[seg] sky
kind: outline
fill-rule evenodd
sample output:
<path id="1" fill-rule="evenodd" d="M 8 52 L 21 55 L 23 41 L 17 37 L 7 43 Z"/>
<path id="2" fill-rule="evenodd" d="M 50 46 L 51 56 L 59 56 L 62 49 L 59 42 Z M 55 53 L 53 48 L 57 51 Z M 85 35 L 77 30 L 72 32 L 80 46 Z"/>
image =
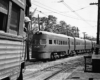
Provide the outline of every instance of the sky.
<path id="1" fill-rule="evenodd" d="M 56 17 L 57 17 L 57 22 L 61 21 L 62 20 L 66 22 L 66 23 L 72 25 L 70 26 L 75 26 L 79 28 L 80 32 L 80 36 L 83 37 L 83 32 L 86 32 L 87 35 L 91 37 L 96 37 L 97 29 L 97 12 L 98 8 L 97 5 L 90 5 L 90 3 L 96 3 L 99 1 L 95 0 L 31 0 L 32 4 L 32 5 L 30 9 L 30 11 L 34 12 L 35 8 L 36 10 L 33 16 L 37 17 L 39 13 L 40 18 L 41 17 L 43 17 L 43 16 L 47 17 L 48 15 L 52 15 Z"/>

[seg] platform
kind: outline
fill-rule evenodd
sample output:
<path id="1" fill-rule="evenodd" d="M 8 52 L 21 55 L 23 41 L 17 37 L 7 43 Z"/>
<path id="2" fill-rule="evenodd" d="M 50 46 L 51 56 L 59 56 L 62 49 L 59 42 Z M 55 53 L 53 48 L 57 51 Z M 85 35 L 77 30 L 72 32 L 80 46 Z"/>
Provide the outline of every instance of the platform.
<path id="1" fill-rule="evenodd" d="M 78 67 L 74 70 L 70 76 L 68 76 L 66 80 L 100 80 L 100 73 L 86 72 L 84 72 L 84 68 L 85 67 L 82 66 Z"/>

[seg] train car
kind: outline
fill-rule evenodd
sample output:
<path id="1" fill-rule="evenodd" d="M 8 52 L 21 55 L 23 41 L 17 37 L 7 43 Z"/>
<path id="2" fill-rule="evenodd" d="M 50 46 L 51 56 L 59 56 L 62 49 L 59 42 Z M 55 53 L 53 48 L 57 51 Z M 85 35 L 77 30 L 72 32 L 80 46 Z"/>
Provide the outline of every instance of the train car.
<path id="1" fill-rule="evenodd" d="M 33 36 L 32 51 L 32 58 L 41 59 L 53 59 L 62 57 L 72 55 L 78 54 L 87 51 L 85 50 L 89 50 L 91 49 L 91 45 L 90 45 L 91 43 L 90 42 L 92 41 L 86 40 L 86 44 L 85 41 L 84 39 L 83 39 L 72 37 L 61 34 L 59 34 L 43 31 L 38 31 L 40 32 L 36 32 Z"/>
<path id="2" fill-rule="evenodd" d="M 92 53 L 95 52 L 96 48 L 96 41 L 92 41 Z"/>
<path id="3" fill-rule="evenodd" d="M 84 53 L 85 51 L 85 40 L 84 39 L 76 38 L 75 39 L 75 51 L 78 55 L 80 53 Z"/>
<path id="4" fill-rule="evenodd" d="M 92 46 L 94 49 L 96 45 L 96 41 L 92 41 Z"/>
<path id="5" fill-rule="evenodd" d="M 85 39 L 86 41 L 86 49 L 85 47 L 86 51 L 87 52 L 91 52 L 92 48 L 93 44 L 92 46 L 92 41 L 90 40 Z"/>
<path id="6" fill-rule="evenodd" d="M 68 50 L 68 55 L 74 55 L 75 53 L 75 38 L 73 37 L 68 36 L 68 47 L 69 45 Z"/>
<path id="7" fill-rule="evenodd" d="M 55 58 L 60 57 L 66 55 L 67 56 L 68 54 L 69 56 L 68 51 L 71 45 L 69 47 L 69 37 L 61 34 L 52 33 L 44 31 L 41 31 L 37 32 L 37 33 L 33 35 L 33 41 L 32 54 L 32 58 L 37 58 L 41 59 L 44 58 L 42 59 L 49 58 Z M 72 40 L 73 39 L 70 39 L 70 43 Z"/>
<path id="8" fill-rule="evenodd" d="M 1 20 L 0 25 L 0 80 L 23 80 L 22 72 L 24 68 L 25 60 L 24 61 L 25 51 L 25 44 L 23 36 L 23 26 L 24 20 L 25 10 L 26 4 L 26 0 L 0 0 L 0 22 Z"/>

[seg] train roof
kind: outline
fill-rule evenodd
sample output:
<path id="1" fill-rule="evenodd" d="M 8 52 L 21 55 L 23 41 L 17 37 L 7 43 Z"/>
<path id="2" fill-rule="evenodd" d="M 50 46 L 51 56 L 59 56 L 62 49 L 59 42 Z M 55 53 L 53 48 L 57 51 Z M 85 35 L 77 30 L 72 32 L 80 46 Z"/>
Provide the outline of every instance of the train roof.
<path id="1" fill-rule="evenodd" d="M 52 35 L 56 36 L 69 38 L 74 38 L 63 34 L 59 34 L 51 32 L 43 31 L 38 31 L 43 34 Z"/>
<path id="2" fill-rule="evenodd" d="M 86 39 L 85 38 L 86 42 L 91 42 L 91 40 Z"/>
<path id="3" fill-rule="evenodd" d="M 80 39 L 82 38 L 75 37 L 75 39 L 83 41 L 85 39 Z"/>

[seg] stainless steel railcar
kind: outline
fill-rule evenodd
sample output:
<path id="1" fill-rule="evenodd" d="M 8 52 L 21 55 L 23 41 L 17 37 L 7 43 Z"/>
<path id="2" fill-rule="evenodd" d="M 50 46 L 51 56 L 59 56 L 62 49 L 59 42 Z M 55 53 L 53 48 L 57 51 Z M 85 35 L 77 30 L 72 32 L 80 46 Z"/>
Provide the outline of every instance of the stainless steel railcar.
<path id="1" fill-rule="evenodd" d="M 36 33 L 33 35 L 32 51 L 32 58 L 41 59 L 53 59 L 62 57 L 72 55 L 74 55 L 78 53 L 78 54 L 83 52 L 90 51 L 92 47 L 92 43 L 91 41 L 78 38 L 67 36 L 62 34 L 58 34 L 44 31 L 40 31 Z"/>

